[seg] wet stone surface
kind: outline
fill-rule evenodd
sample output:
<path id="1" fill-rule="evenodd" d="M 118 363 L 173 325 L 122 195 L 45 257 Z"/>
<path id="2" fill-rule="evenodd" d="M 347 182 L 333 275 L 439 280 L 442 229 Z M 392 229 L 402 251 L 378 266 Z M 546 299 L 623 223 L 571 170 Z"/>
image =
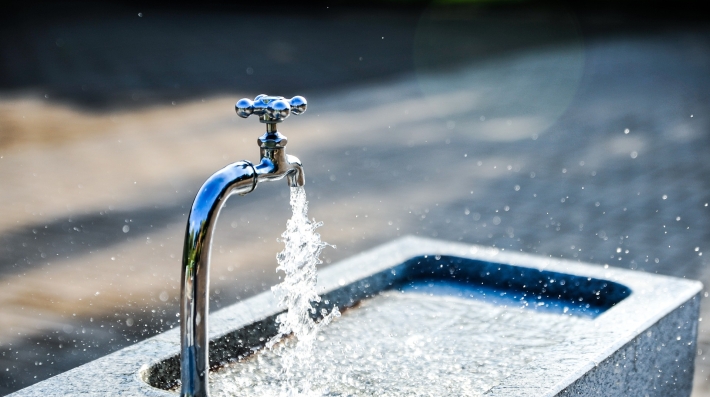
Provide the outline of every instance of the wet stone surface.
<path id="1" fill-rule="evenodd" d="M 695 354 L 701 283 L 694 281 L 507 252 L 493 248 L 417 238 L 410 235 L 340 262 L 320 272 L 324 298 L 344 309 L 350 307 L 342 322 L 325 329 L 318 346 L 334 345 L 293 373 L 344 373 L 339 382 L 326 382 L 333 393 L 367 393 L 378 387 L 409 395 L 419 393 L 400 381 L 410 371 L 420 371 L 419 363 L 445 377 L 428 392 L 449 394 L 451 379 L 459 377 L 470 396 L 485 391 L 487 395 L 525 397 L 583 395 L 645 393 L 651 396 L 688 395 L 692 387 L 692 360 Z M 177 330 L 171 330 L 18 392 L 15 396 L 84 394 L 97 396 L 109 394 L 167 397 L 175 378 L 179 347 Z M 279 309 L 276 299 L 268 291 L 211 315 L 210 322 L 214 344 L 210 364 L 222 365 L 264 345 L 266 340 L 277 333 L 273 320 Z M 235 367 L 239 383 L 273 395 L 280 386 L 274 382 L 279 360 L 288 355 L 288 347 L 277 361 L 271 351 Z M 562 309 L 555 302 L 568 306 L 607 308 L 603 313 Z M 312 383 L 318 387 L 325 375 L 315 377 Z M 377 293 L 401 285 L 402 290 Z M 415 365 L 408 360 L 413 355 L 419 359 Z M 463 337 L 464 343 L 447 344 Z M 396 371 L 382 371 L 382 367 L 391 367 Z M 232 346 L 225 352 L 223 341 Z M 399 346 L 398 354 L 387 354 Z M 473 345 L 484 340 L 486 347 Z M 426 373 L 411 382 L 428 377 Z M 518 354 L 499 354 L 510 350 Z M 603 294 L 605 298 L 591 305 Z M 546 298 L 553 289 L 559 291 Z"/>

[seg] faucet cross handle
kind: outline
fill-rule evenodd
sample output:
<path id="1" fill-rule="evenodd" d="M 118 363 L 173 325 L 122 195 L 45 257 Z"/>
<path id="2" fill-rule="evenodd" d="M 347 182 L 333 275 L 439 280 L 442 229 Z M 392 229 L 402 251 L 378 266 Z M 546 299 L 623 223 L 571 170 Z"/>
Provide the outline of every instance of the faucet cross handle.
<path id="1" fill-rule="evenodd" d="M 305 112 L 307 107 L 307 102 L 305 98 L 301 96 L 295 96 L 288 100 L 283 97 L 260 94 L 253 101 L 247 98 L 240 99 L 235 105 L 235 109 L 238 116 L 246 118 L 253 114 L 259 116 L 260 122 L 269 124 L 281 122 L 291 114 L 299 115 Z"/>

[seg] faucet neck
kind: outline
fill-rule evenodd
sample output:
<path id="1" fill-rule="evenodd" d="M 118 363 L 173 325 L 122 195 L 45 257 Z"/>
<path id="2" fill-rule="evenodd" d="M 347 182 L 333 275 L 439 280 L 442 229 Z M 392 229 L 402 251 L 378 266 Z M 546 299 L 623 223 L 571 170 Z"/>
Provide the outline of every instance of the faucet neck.
<path id="1" fill-rule="evenodd" d="M 275 122 L 269 122 L 271 123 L 266 123 L 266 133 L 278 133 L 277 129 L 277 125 L 279 125 Z"/>
<path id="2" fill-rule="evenodd" d="M 275 129 L 272 131 L 268 131 L 257 139 L 257 143 L 261 149 L 280 149 L 285 148 L 288 142 L 287 137 L 283 135 Z"/>

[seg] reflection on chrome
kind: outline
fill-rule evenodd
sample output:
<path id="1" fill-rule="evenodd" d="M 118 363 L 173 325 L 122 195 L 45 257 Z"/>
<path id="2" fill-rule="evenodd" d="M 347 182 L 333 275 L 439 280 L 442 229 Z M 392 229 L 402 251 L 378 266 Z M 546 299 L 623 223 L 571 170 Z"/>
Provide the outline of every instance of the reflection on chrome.
<path id="1" fill-rule="evenodd" d="M 266 127 L 266 133 L 258 138 L 261 159 L 258 164 L 242 161 L 231 164 L 216 172 L 205 182 L 196 195 L 189 214 L 183 252 L 181 284 L 181 387 L 181 396 L 192 397 L 205 397 L 209 395 L 208 388 L 209 356 L 208 341 L 209 265 L 212 233 L 220 211 L 229 196 L 236 193 L 243 195 L 253 191 L 259 182 L 286 179 L 290 187 L 303 186 L 305 182 L 303 169 L 299 159 L 284 152 L 288 139 L 277 130 L 277 125 L 291 114 L 300 114 L 306 111 L 307 101 L 299 95 L 288 100 L 282 97 L 259 95 L 254 100 L 242 99 L 236 103 L 236 112 L 242 119 L 255 114 Z"/>

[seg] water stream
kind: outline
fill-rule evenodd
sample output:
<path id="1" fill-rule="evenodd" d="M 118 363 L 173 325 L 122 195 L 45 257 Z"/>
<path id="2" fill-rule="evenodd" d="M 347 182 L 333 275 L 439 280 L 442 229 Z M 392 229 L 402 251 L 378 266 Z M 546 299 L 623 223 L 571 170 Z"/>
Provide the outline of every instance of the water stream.
<path id="1" fill-rule="evenodd" d="M 279 302 L 279 306 L 287 310 L 278 316 L 279 332 L 266 345 L 279 359 L 280 366 L 276 371 L 277 378 L 280 382 L 279 393 L 273 390 L 271 395 L 287 397 L 320 395 L 310 388 L 313 383 L 308 370 L 313 360 L 313 345 L 319 330 L 327 325 L 334 317 L 341 316 L 336 306 L 329 312 L 322 308 L 322 321 L 316 322 L 311 318 L 315 311 L 312 305 L 321 300 L 316 289 L 317 277 L 317 265 L 321 263 L 319 256 L 326 243 L 322 242 L 316 229 L 323 224 L 308 219 L 306 193 L 303 187 L 291 188 L 290 202 L 292 209 L 292 216 L 287 222 L 287 229 L 282 235 L 282 241 L 285 245 L 284 250 L 277 255 L 278 266 L 276 270 L 284 273 L 283 281 L 271 288 Z M 283 343 L 286 336 L 291 336 L 291 343 Z"/>

